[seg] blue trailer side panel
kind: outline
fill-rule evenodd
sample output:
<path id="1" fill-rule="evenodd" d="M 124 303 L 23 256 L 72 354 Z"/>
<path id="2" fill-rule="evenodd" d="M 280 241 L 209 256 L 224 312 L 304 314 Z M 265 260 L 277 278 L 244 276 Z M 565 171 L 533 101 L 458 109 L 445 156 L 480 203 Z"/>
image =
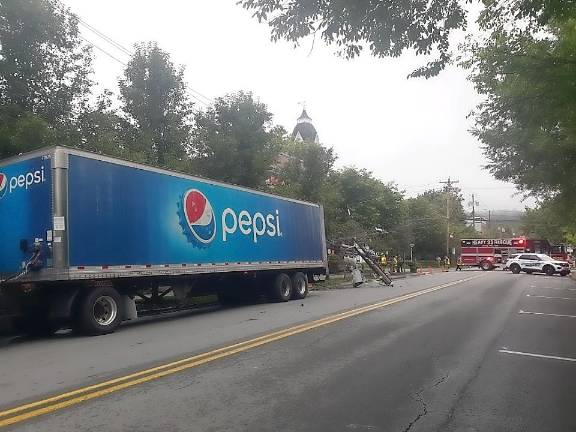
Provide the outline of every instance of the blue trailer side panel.
<path id="1" fill-rule="evenodd" d="M 18 273 L 22 268 L 22 263 L 28 260 L 32 254 L 28 251 L 22 251 L 20 246 L 21 240 L 26 240 L 31 248 L 36 238 L 42 238 L 45 249 L 47 243 L 47 232 L 52 229 L 52 184 L 50 154 L 46 155 L 16 162 L 0 167 L 0 275 L 7 275 Z M 47 250 L 45 250 L 44 261 L 46 261 Z"/>
<path id="2" fill-rule="evenodd" d="M 129 265 L 197 263 L 238 263 L 268 261 L 323 261 L 324 236 L 321 210 L 318 206 L 291 201 L 199 180 L 194 180 L 70 154 L 69 165 L 69 251 L 70 266 Z"/>

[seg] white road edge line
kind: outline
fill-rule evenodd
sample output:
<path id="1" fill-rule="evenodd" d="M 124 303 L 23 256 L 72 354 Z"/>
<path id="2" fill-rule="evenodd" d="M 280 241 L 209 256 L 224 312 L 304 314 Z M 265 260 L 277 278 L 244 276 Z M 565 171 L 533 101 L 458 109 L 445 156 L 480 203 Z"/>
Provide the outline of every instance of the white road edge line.
<path id="1" fill-rule="evenodd" d="M 576 362 L 576 358 L 574 358 L 555 356 L 538 354 L 523 352 L 515 351 L 504 349 L 500 349 L 499 352 L 501 353 L 517 355 L 532 357 L 538 358 L 558 360 L 572 362 Z"/>
<path id="2" fill-rule="evenodd" d="M 536 298 L 551 299 L 570 300 L 576 300 L 576 298 L 569 298 L 553 296 L 548 296 L 536 295 L 526 294 L 526 297 Z"/>
<path id="3" fill-rule="evenodd" d="M 522 314 L 527 314 L 545 316 L 562 317 L 575 318 L 576 318 L 576 315 L 557 314 L 545 313 L 536 312 L 526 311 L 521 310 L 517 313 Z"/>
<path id="4" fill-rule="evenodd" d="M 575 288 L 571 288 L 553 287 L 544 287 L 532 286 L 529 288 L 544 289 L 557 290 L 561 290 L 576 291 L 576 289 Z"/>

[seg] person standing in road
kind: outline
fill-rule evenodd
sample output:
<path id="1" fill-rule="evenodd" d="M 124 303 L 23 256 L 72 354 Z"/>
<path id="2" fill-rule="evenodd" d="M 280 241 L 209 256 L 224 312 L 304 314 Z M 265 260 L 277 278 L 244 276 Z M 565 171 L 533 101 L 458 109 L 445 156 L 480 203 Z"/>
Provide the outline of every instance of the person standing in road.
<path id="1" fill-rule="evenodd" d="M 384 271 L 386 270 L 387 264 L 387 259 L 386 254 L 383 254 L 381 257 L 380 262 L 381 260 L 381 266 Z"/>
<path id="2" fill-rule="evenodd" d="M 398 259 L 397 255 L 394 255 L 392 262 L 392 272 L 396 272 L 398 269 Z"/>
<path id="3" fill-rule="evenodd" d="M 462 271 L 462 259 L 460 255 L 457 260 L 456 271 Z"/>
<path id="4" fill-rule="evenodd" d="M 437 267 L 440 268 L 442 267 L 442 263 L 441 265 L 442 260 L 440 256 L 437 256 L 436 259 L 437 263 Z"/>
<path id="5" fill-rule="evenodd" d="M 399 257 L 398 262 L 398 271 L 399 273 L 403 273 L 404 271 L 404 259 L 403 257 Z"/>
<path id="6" fill-rule="evenodd" d="M 444 263 L 445 271 L 449 271 L 450 264 L 450 260 L 448 256 L 445 256 L 444 261 Z"/>

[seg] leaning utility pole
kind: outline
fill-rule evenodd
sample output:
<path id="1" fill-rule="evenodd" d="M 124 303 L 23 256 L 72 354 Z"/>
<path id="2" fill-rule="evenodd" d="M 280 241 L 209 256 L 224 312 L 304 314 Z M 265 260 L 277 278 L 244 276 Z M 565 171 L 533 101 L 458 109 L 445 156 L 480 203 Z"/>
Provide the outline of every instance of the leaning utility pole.
<path id="1" fill-rule="evenodd" d="M 449 176 L 447 180 L 439 182 L 446 185 L 446 256 L 450 258 L 451 254 L 450 253 L 450 199 L 452 191 L 452 185 L 460 182 L 457 180 L 452 180 Z"/>

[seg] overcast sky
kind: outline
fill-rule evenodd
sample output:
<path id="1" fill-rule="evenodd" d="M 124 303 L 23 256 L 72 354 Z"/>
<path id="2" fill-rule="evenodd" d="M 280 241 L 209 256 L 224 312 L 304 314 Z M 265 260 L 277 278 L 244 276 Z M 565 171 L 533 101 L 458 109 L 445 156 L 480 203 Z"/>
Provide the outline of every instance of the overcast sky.
<path id="1" fill-rule="evenodd" d="M 335 49 L 316 41 L 312 51 L 310 40 L 295 48 L 288 42 L 271 43 L 268 25 L 260 24 L 232 0 L 162 0 L 101 0 L 97 1 L 63 0 L 80 18 L 117 42 L 129 48 L 139 41 L 157 41 L 160 47 L 170 53 L 174 62 L 185 65 L 187 82 L 192 89 L 209 98 L 240 90 L 252 91 L 274 113 L 274 122 L 291 131 L 301 111 L 300 102 L 304 101 L 323 144 L 334 147 L 339 157 L 338 166 L 352 165 L 371 170 L 380 180 L 394 182 L 410 196 L 431 188 L 440 187 L 439 182 L 447 178 L 458 179 L 467 201 L 474 192 L 481 209 L 522 209 L 531 201 L 523 202 L 512 185 L 497 181 L 482 167 L 486 162 L 477 140 L 468 133 L 471 123 L 466 117 L 479 100 L 464 71 L 452 67 L 433 79 L 406 79 L 407 75 L 425 60 L 410 54 L 396 59 L 375 59 L 366 54 L 355 60 L 344 60 L 334 55 Z M 117 92 L 117 80 L 124 66 L 96 49 L 95 78 L 101 86 Z M 129 57 L 84 27 L 80 27 L 84 37 L 122 61 L 127 62 Z"/>

